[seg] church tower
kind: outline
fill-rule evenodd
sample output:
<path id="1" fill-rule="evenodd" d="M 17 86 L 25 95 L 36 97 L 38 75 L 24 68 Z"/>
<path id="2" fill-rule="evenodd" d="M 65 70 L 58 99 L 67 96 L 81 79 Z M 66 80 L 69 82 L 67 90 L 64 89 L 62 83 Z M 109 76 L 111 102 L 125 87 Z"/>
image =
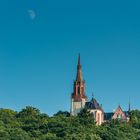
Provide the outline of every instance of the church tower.
<path id="1" fill-rule="evenodd" d="M 85 81 L 83 80 L 82 73 L 82 68 L 80 60 L 80 53 L 78 59 L 77 71 L 76 80 L 74 81 L 73 92 L 71 96 L 71 115 L 77 115 L 80 111 L 81 109 L 85 107 L 85 103 L 87 102 L 87 96 L 85 94 Z"/>

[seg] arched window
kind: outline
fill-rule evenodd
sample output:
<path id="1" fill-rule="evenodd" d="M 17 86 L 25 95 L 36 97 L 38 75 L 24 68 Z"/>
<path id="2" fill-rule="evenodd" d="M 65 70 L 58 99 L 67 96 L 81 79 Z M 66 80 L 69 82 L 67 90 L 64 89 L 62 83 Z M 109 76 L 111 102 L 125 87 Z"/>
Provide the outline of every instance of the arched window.
<path id="1" fill-rule="evenodd" d="M 80 87 L 78 87 L 78 93 L 80 96 Z"/>
<path id="2" fill-rule="evenodd" d="M 84 89 L 85 88 L 81 87 L 81 93 L 84 94 Z"/>

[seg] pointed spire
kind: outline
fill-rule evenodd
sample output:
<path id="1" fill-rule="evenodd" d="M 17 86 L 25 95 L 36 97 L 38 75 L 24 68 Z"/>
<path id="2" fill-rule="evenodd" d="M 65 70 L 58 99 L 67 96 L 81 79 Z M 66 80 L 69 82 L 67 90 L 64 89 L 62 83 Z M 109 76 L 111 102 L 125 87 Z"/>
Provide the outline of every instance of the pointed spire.
<path id="1" fill-rule="evenodd" d="M 92 101 L 94 98 L 94 93 L 92 93 Z"/>
<path id="2" fill-rule="evenodd" d="M 92 98 L 94 98 L 94 93 L 92 93 Z"/>
<path id="3" fill-rule="evenodd" d="M 118 105 L 118 108 L 121 108 L 120 102 Z"/>
<path id="4" fill-rule="evenodd" d="M 80 60 L 80 54 L 79 52 L 78 61 L 78 66 L 80 66 L 81 65 Z"/>
<path id="5" fill-rule="evenodd" d="M 129 101 L 129 107 L 128 112 L 132 111 L 131 110 L 131 107 L 130 98 Z"/>
<path id="6" fill-rule="evenodd" d="M 83 81 L 82 74 L 82 68 L 80 60 L 80 55 L 79 53 L 78 59 L 77 72 L 76 81 L 80 82 Z"/>

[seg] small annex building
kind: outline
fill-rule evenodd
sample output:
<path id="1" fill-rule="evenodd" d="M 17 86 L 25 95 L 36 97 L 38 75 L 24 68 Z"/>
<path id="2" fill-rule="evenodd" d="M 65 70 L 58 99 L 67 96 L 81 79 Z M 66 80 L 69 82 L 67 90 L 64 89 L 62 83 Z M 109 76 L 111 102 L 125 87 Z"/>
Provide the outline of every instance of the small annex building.
<path id="1" fill-rule="evenodd" d="M 116 108 L 115 112 L 106 113 L 104 114 L 105 118 L 104 118 L 106 121 L 113 120 L 117 119 L 120 120 L 127 122 L 129 122 L 130 118 L 129 117 L 130 110 L 126 111 L 123 111 L 120 105 L 119 105 L 117 109 Z"/>

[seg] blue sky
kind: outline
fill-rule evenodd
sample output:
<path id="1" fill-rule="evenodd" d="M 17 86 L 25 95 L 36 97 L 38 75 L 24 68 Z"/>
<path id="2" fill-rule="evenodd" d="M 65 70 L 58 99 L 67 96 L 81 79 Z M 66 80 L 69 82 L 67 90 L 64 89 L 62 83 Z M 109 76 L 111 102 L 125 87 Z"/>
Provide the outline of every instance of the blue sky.
<path id="1" fill-rule="evenodd" d="M 98 101 L 102 104 L 105 111 L 111 111 L 121 104 L 123 109 L 128 110 L 129 97 L 131 99 L 132 109 L 136 108 L 140 109 L 140 25 L 140 11 L 139 7 L 140 3 L 138 0 L 132 1 L 122 1 L 102 0 L 98 1 L 92 0 L 85 1 L 81 0 L 25 0 L 4 0 L 0 2 L 0 107 L 5 108 L 10 108 L 18 111 L 28 105 L 31 105 L 50 115 L 54 114 L 59 110 L 70 110 L 70 98 L 73 88 L 73 81 L 75 78 L 78 53 L 80 52 L 83 69 L 83 76 L 86 81 L 86 93 L 90 99 L 93 91 Z"/>

